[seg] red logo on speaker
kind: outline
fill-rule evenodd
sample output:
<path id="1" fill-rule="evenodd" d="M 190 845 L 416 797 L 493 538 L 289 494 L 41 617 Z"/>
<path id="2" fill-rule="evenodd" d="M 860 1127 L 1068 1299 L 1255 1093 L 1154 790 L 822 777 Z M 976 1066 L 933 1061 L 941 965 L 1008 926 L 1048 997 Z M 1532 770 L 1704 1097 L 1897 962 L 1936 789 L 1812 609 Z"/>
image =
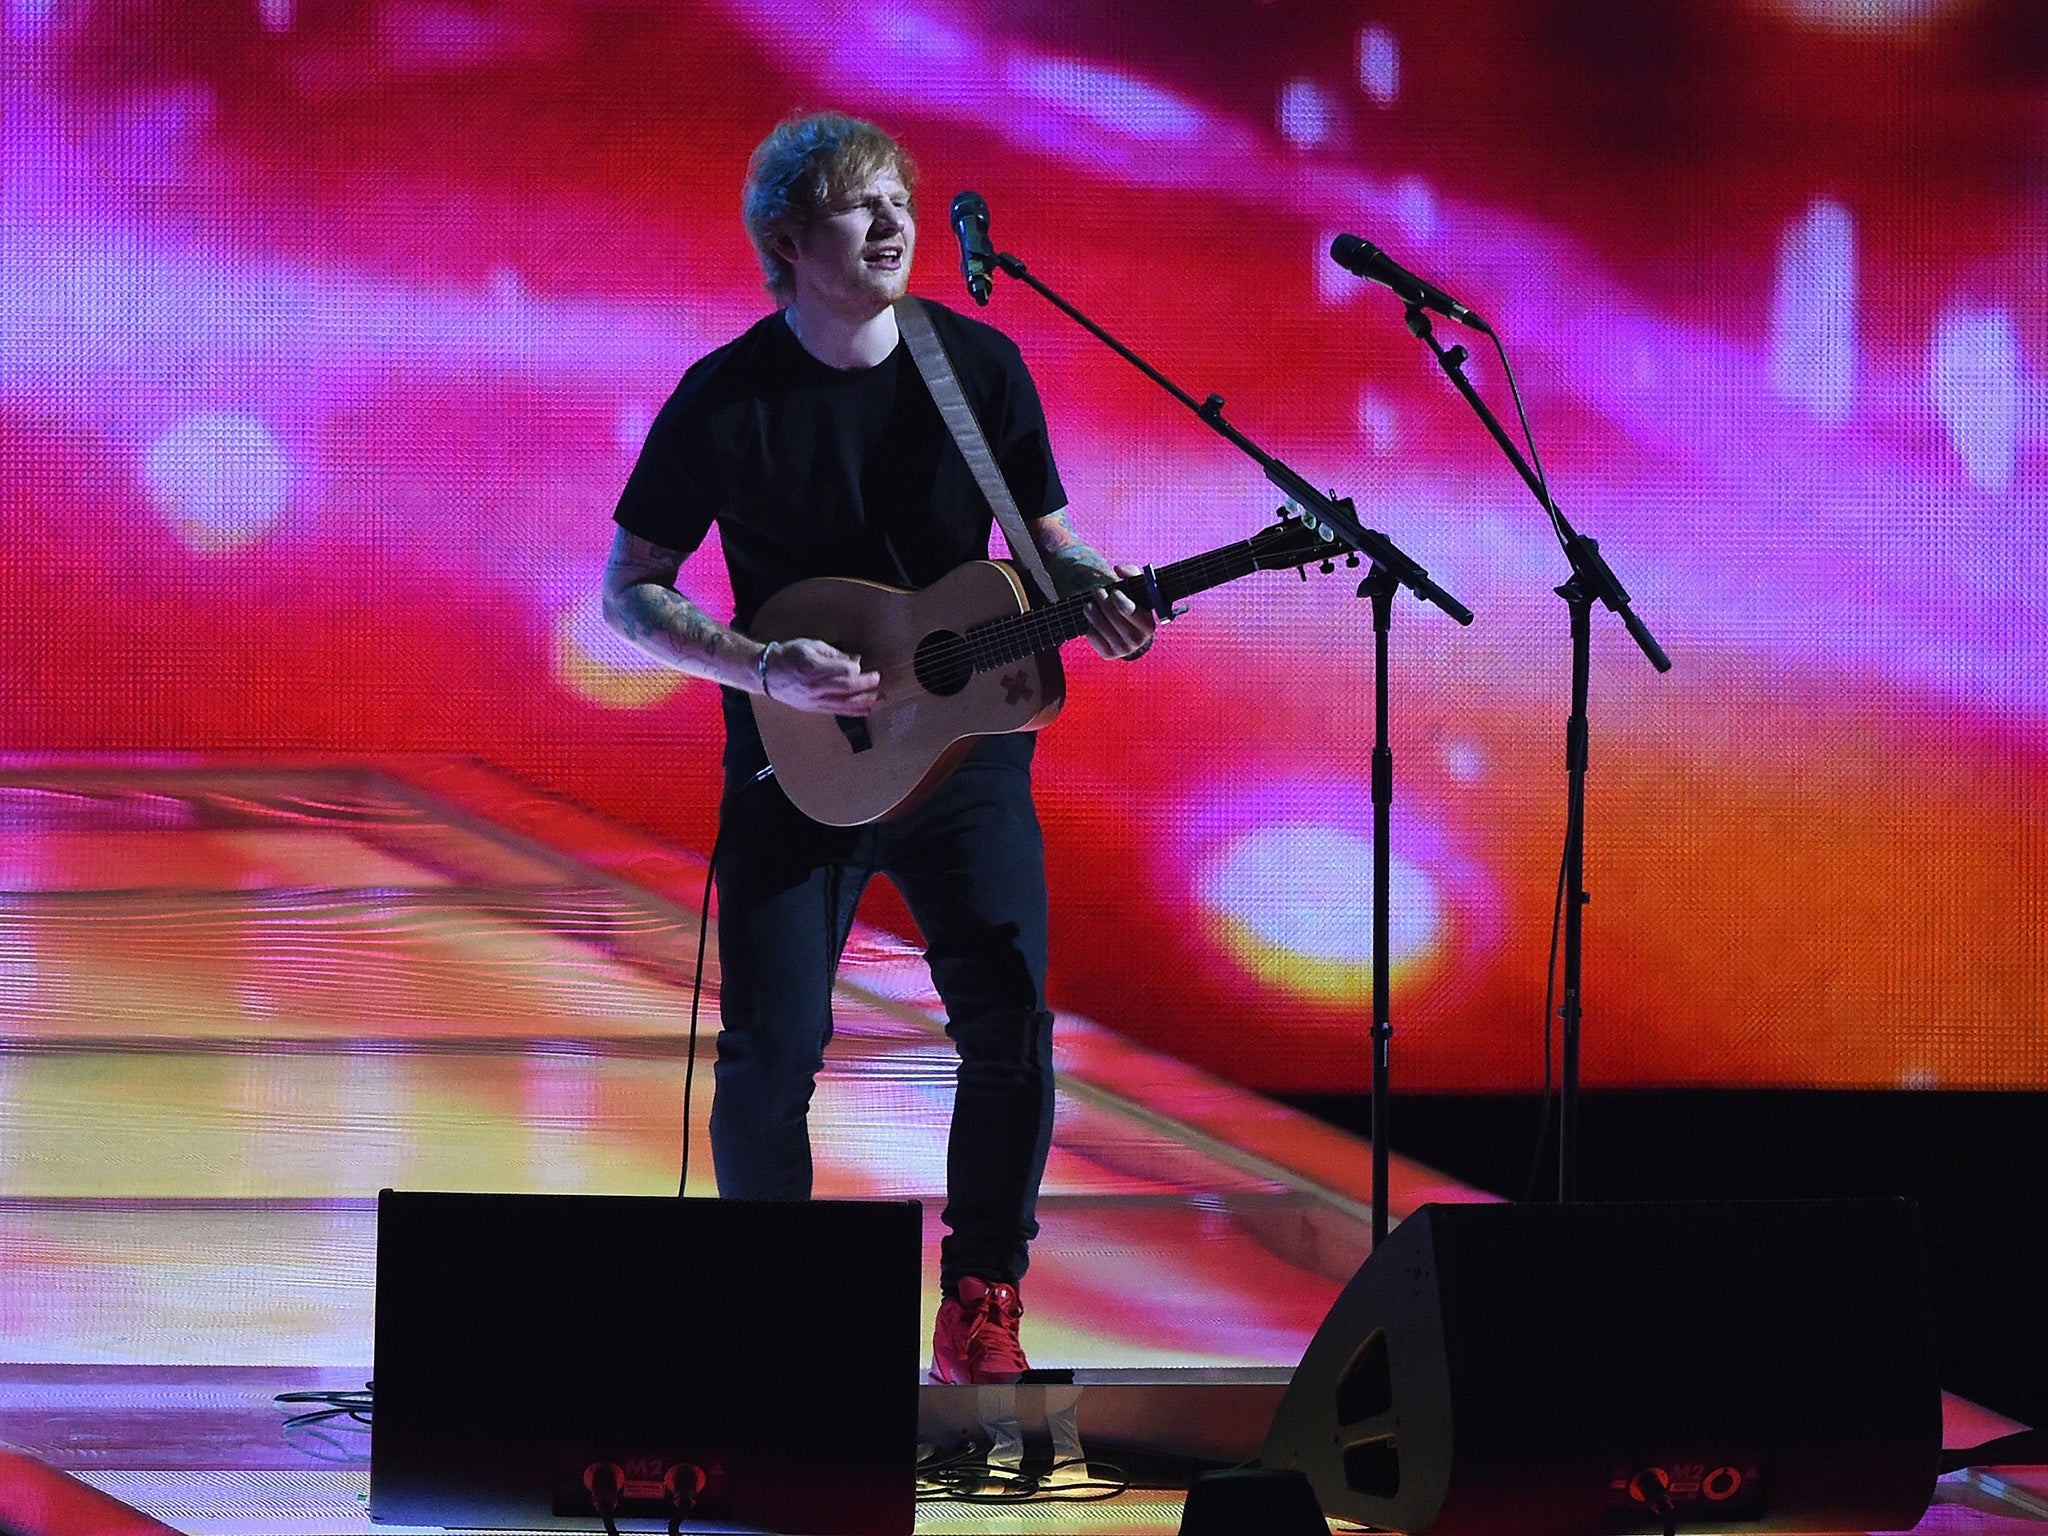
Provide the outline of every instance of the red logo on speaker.
<path id="1" fill-rule="evenodd" d="M 1732 1466 L 1722 1466 L 1707 1474 L 1701 1483 L 1701 1491 L 1708 1500 L 1719 1502 L 1732 1498 L 1741 1488 L 1744 1480 L 1742 1472 Z"/>

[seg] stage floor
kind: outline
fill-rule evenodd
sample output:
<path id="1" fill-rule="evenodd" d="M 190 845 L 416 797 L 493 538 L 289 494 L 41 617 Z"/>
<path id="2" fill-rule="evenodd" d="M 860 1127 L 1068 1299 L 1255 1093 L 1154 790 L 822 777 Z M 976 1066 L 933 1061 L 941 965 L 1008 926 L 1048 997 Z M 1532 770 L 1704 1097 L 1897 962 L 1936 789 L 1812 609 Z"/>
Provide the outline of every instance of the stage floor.
<path id="1" fill-rule="evenodd" d="M 364 1532 L 365 1436 L 338 1428 L 286 1437 L 272 1392 L 362 1385 L 371 1356 L 374 1196 L 379 1188 L 668 1194 L 676 1190 L 703 864 L 466 761 L 424 758 L 349 765 L 218 760 L 12 760 L 0 771 L 0 1439 L 192 1532 Z M 1289 1369 L 1369 1245 L 1369 1147 L 1075 1018 L 1061 1017 L 1056 1042 L 1062 1085 L 1027 1298 L 1033 1363 L 1089 1369 Z M 812 1115 L 820 1194 L 925 1200 L 933 1275 L 953 1058 L 918 955 L 900 939 L 863 927 L 851 943 L 838 994 L 838 1029 Z M 1130 1494 L 1108 1505 L 995 1508 L 927 1505 L 919 1530 L 1174 1530 L 1180 1513 L 1172 1496 Z M 1950 1487 L 1923 1531 L 2034 1530 L 2025 1478 Z M 705 1125 L 718 976 L 714 941 L 706 968 L 688 1187 L 712 1193 Z M 1488 1198 L 1397 1158 L 1390 1208 L 1395 1220 L 1425 1200 Z M 1998 1425 L 1951 1403 L 1951 1439 L 1985 1439 Z"/>

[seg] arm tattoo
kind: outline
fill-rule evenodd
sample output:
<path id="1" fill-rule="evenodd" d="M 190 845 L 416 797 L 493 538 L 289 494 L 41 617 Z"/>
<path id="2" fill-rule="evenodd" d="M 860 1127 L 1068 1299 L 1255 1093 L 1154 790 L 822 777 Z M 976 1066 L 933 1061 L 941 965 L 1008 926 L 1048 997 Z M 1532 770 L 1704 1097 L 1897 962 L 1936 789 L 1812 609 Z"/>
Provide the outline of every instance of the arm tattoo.
<path id="1" fill-rule="evenodd" d="M 616 594 L 611 603 L 621 634 L 641 649 L 663 660 L 675 661 L 691 651 L 713 660 L 728 649 L 733 633 L 671 587 L 645 581 L 631 586 Z"/>
<path id="2" fill-rule="evenodd" d="M 1045 558 L 1048 570 L 1062 598 L 1093 590 L 1117 580 L 1113 568 L 1106 558 L 1080 538 L 1071 525 L 1066 509 L 1033 521 L 1030 527 L 1034 541 Z"/>
<path id="3" fill-rule="evenodd" d="M 1049 558 L 1072 546 L 1083 546 L 1083 542 L 1073 528 L 1066 509 L 1061 509 L 1032 522 L 1031 533 L 1041 553 Z"/>
<path id="4" fill-rule="evenodd" d="M 673 588 L 681 556 L 621 530 L 617 537 L 604 578 L 604 612 L 614 630 L 642 651 L 676 670 L 720 680 L 733 664 L 728 659 L 745 646 L 743 639 Z"/>

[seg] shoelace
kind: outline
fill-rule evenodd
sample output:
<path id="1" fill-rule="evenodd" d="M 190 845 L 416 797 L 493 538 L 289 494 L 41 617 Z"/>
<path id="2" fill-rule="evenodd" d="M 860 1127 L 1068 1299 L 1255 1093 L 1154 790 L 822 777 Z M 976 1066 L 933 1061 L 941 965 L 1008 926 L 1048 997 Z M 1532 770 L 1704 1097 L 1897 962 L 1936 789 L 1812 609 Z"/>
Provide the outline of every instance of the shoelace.
<path id="1" fill-rule="evenodd" d="M 992 1364 L 1001 1369 L 1026 1369 L 1027 1364 L 1016 1329 L 1016 1322 L 1021 1319 L 1022 1308 L 1013 1290 L 991 1286 L 971 1310 L 966 1342 L 970 1353 L 980 1344 L 983 1353 L 980 1363 L 984 1368 Z"/>

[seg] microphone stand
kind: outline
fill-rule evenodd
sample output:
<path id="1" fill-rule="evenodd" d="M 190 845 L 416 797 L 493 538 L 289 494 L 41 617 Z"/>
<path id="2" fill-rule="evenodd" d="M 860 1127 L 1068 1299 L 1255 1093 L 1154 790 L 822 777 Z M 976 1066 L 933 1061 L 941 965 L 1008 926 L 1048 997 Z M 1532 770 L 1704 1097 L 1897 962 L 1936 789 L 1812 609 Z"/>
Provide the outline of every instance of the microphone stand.
<path id="1" fill-rule="evenodd" d="M 1461 344 L 1445 348 L 1435 336 L 1426 311 L 1412 303 L 1406 309 L 1407 328 L 1430 350 L 1441 368 L 1481 420 L 1548 515 L 1573 572 L 1555 591 L 1568 606 L 1572 653 L 1572 682 L 1566 746 L 1568 784 L 1564 882 L 1563 980 L 1558 1161 L 1558 1200 L 1573 1201 L 1577 1193 L 1578 1115 L 1582 1005 L 1582 910 L 1589 899 L 1584 886 L 1585 781 L 1589 741 L 1590 608 L 1596 600 L 1615 612 L 1658 673 L 1669 672 L 1672 662 L 1631 608 L 1629 596 L 1601 554 L 1597 541 L 1578 534 L 1552 499 L 1542 478 L 1534 471 L 1462 371 L 1468 354 Z"/>
<path id="2" fill-rule="evenodd" d="M 1472 623 L 1472 612 L 1429 578 L 1426 570 L 1381 533 L 1360 524 L 1352 500 L 1323 495 L 1288 465 L 1264 451 L 1225 419 L 1223 397 L 1213 393 L 1200 403 L 1027 270 L 1024 262 L 1005 252 L 994 257 L 996 268 L 1027 285 L 1127 361 L 1258 464 L 1269 481 L 1300 509 L 1305 520 L 1348 545 L 1353 565 L 1362 553 L 1372 564 L 1357 594 L 1372 601 L 1375 633 L 1375 744 L 1372 761 L 1373 867 L 1372 1241 L 1375 1251 L 1387 1237 L 1389 1194 L 1388 1135 L 1390 1056 L 1390 814 L 1393 781 L 1388 688 L 1388 643 L 1394 593 L 1404 586 L 1463 625 Z"/>

